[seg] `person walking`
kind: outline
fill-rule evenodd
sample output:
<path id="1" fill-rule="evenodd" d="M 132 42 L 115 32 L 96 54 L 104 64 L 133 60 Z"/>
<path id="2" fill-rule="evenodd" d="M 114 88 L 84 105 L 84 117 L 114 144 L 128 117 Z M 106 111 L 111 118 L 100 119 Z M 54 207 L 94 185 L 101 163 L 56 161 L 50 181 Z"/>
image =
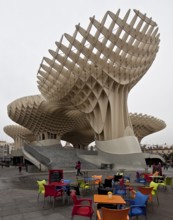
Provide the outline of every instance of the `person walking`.
<path id="1" fill-rule="evenodd" d="M 19 173 L 23 172 L 22 171 L 22 166 L 20 164 L 18 168 L 19 169 Z"/>
<path id="2" fill-rule="evenodd" d="M 80 176 L 84 175 L 81 173 L 81 162 L 79 160 L 76 164 L 76 168 L 75 166 L 76 170 L 76 176 L 82 175 Z"/>

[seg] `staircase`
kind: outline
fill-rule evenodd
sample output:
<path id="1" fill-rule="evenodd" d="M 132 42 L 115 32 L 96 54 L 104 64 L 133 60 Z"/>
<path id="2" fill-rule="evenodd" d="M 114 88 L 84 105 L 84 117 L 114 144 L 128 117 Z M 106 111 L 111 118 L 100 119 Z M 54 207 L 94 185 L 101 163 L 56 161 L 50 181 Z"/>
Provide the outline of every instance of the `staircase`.
<path id="1" fill-rule="evenodd" d="M 71 169 L 69 170 L 74 169 L 76 162 L 76 161 L 80 160 L 82 165 L 82 169 L 84 170 L 88 169 L 87 170 L 97 169 L 98 167 L 95 165 L 82 159 L 78 159 L 80 158 L 77 156 L 76 149 L 72 147 L 62 147 L 61 144 L 52 145 L 48 146 L 39 146 L 33 145 L 29 144 L 31 145 L 24 146 L 24 150 L 28 152 L 28 153 L 32 151 L 32 156 L 34 156 L 34 151 L 35 153 L 36 159 L 39 161 L 41 159 L 40 163 L 44 164 L 45 166 L 46 164 L 49 169 L 64 169 L 66 170 Z M 81 155 L 85 154 L 86 152 L 86 155 L 96 155 L 96 152 L 87 151 L 81 150 L 78 149 L 78 155 L 81 153 Z M 44 160 L 43 162 L 43 158 L 45 158 Z M 40 156 L 40 157 L 38 156 L 39 154 Z"/>

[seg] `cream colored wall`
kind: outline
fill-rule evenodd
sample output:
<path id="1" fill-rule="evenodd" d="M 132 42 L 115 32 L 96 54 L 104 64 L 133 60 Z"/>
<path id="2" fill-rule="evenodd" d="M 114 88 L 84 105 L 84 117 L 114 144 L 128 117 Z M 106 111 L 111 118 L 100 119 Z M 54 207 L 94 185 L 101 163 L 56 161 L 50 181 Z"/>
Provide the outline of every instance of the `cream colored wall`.
<path id="1" fill-rule="evenodd" d="M 140 153 L 142 152 L 137 138 L 134 136 L 124 136 L 126 137 L 118 138 L 113 140 L 103 141 L 97 141 L 96 139 L 96 148 L 104 152 L 112 154 L 125 154 Z"/>
<path id="2" fill-rule="evenodd" d="M 52 145 L 61 144 L 60 141 L 61 140 L 55 139 L 48 139 L 44 140 L 36 141 L 32 142 L 33 145 L 46 146 Z"/>

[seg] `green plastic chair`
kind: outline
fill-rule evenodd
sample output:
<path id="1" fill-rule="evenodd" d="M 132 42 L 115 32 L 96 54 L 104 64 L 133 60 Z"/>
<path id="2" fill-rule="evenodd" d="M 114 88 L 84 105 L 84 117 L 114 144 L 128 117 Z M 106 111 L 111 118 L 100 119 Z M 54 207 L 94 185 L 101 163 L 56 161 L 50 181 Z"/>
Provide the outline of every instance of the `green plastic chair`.
<path id="1" fill-rule="evenodd" d="M 173 180 L 173 177 L 167 177 L 163 180 L 165 181 L 161 184 L 159 185 L 162 185 L 165 189 L 166 190 L 167 190 L 167 186 L 170 186 L 173 191 L 173 182 L 172 184 Z"/>
<path id="2" fill-rule="evenodd" d="M 39 201 L 40 194 L 43 194 L 44 196 L 45 191 L 44 184 L 47 184 L 46 180 L 39 180 L 41 181 L 38 180 L 36 181 L 38 185 L 38 192 L 37 201 Z"/>

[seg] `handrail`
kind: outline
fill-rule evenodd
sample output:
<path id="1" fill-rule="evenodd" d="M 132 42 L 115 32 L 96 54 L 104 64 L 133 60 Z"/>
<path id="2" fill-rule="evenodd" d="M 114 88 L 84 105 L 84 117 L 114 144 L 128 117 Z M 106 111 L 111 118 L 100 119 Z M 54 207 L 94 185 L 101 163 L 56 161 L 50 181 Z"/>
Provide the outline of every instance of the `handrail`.
<path id="1" fill-rule="evenodd" d="M 31 144 L 25 142 L 24 145 L 24 150 L 27 152 L 41 163 L 47 167 L 49 168 L 52 162 L 50 159 L 40 153 L 31 146 L 33 145 L 29 145 Z"/>

